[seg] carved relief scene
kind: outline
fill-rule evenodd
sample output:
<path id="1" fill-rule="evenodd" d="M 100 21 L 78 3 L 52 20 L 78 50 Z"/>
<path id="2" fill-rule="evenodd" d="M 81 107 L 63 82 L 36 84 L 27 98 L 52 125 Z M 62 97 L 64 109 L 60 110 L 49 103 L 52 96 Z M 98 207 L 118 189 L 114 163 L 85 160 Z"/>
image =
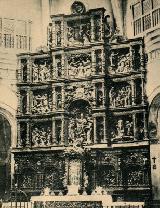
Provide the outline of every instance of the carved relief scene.
<path id="1" fill-rule="evenodd" d="M 92 75 L 92 66 L 91 53 L 81 53 L 77 54 L 70 54 L 68 57 L 68 76 L 72 78 L 76 78 L 87 77 Z"/>
<path id="2" fill-rule="evenodd" d="M 32 103 L 32 113 L 35 114 L 44 114 L 50 112 L 52 108 L 52 100 L 51 93 L 49 89 L 47 91 L 46 89 L 44 90 L 40 89 L 42 90 L 34 91 L 33 90 Z"/>
<path id="3" fill-rule="evenodd" d="M 50 58 L 37 58 L 39 59 L 35 59 L 32 64 L 32 78 L 33 82 L 43 82 L 50 81 L 51 79 L 52 66 L 52 62 Z"/>
<path id="4" fill-rule="evenodd" d="M 93 102 L 95 98 L 94 84 L 90 81 L 85 81 L 87 82 L 80 81 L 82 82 L 75 82 L 66 86 L 65 93 L 65 107 L 69 107 L 69 105 L 70 105 L 72 101 L 79 99 L 87 100 L 92 106 L 93 104 Z"/>
<path id="5" fill-rule="evenodd" d="M 110 62 L 109 73 L 114 74 L 122 74 L 129 73 L 132 69 L 132 61 L 133 57 L 129 52 L 129 48 L 122 48 L 124 49 L 115 50 L 111 50 L 110 58 Z"/>
<path id="6" fill-rule="evenodd" d="M 134 131 L 132 116 L 130 115 L 125 115 L 127 116 L 116 117 L 114 121 L 114 119 L 111 121 L 115 123 L 114 124 L 111 131 L 111 138 L 112 142 L 120 142 L 125 141 L 123 142 L 132 141 L 134 140 L 134 134 L 133 129 Z"/>
<path id="7" fill-rule="evenodd" d="M 126 83 L 118 83 L 114 85 L 113 85 L 110 90 L 109 93 L 110 106 L 111 108 L 122 107 L 122 108 L 125 107 L 131 106 L 132 102 L 132 92 L 130 84 Z"/>
<path id="8" fill-rule="evenodd" d="M 74 146 L 82 146 L 85 144 L 91 144 L 93 141 L 93 122 L 90 105 L 86 101 L 82 100 L 78 100 L 74 102 L 73 102 L 70 107 L 70 116 L 68 128 L 69 141 L 69 145 Z"/>
<path id="9" fill-rule="evenodd" d="M 79 19 L 75 20 L 69 21 L 67 23 L 67 45 L 70 46 L 79 46 L 89 44 L 91 41 L 91 26 L 90 19 Z"/>
<path id="10" fill-rule="evenodd" d="M 36 147 L 40 147 L 47 146 L 51 145 L 52 141 L 52 132 L 51 125 L 48 121 L 47 123 L 41 123 L 33 124 L 32 127 L 31 132 L 32 146 Z"/>

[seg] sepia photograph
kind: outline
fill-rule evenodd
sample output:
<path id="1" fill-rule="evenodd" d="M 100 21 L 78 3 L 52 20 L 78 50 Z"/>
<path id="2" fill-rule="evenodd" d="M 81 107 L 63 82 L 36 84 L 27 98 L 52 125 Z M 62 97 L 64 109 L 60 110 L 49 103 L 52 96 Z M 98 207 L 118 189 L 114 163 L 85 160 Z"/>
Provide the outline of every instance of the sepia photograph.
<path id="1" fill-rule="evenodd" d="M 160 208 L 160 0 L 38 0 L 0 0 L 0 208 Z"/>

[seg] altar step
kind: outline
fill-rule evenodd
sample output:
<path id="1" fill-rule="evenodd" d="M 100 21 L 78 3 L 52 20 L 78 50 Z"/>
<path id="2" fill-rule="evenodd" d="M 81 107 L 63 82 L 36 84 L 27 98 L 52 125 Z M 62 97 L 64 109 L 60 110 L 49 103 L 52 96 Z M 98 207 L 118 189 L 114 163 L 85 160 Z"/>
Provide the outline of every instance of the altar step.
<path id="1" fill-rule="evenodd" d="M 4 203 L 2 204 L 2 208 L 148 208 L 144 206 L 144 203 L 138 202 L 116 202 L 108 203 L 108 205 L 103 205 L 102 202 L 98 201 L 40 201 L 32 203 L 30 202 L 10 202 Z"/>

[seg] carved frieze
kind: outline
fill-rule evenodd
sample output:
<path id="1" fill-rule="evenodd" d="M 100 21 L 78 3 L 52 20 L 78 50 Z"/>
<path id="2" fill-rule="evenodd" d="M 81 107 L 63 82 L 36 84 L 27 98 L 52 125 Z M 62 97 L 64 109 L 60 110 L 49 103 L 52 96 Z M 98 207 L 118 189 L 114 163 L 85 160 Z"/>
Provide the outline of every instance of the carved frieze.
<path id="1" fill-rule="evenodd" d="M 92 72 L 92 68 L 91 53 L 82 53 L 78 54 L 70 54 L 68 57 L 68 76 L 72 78 L 78 78 L 91 76 Z"/>
<path id="2" fill-rule="evenodd" d="M 51 126 L 42 124 L 37 125 L 39 124 L 32 126 L 32 131 L 31 135 L 32 141 L 32 146 L 37 147 L 42 146 L 46 146 L 50 145 L 52 141 L 51 140 Z"/>
<path id="3" fill-rule="evenodd" d="M 43 82 L 51 80 L 51 76 L 52 68 L 51 60 L 49 59 L 35 59 L 35 60 L 32 65 L 32 78 L 33 82 L 37 83 L 38 82 Z"/>
<path id="4" fill-rule="evenodd" d="M 44 92 L 40 91 L 39 92 L 35 92 L 35 94 L 33 91 L 32 104 L 32 113 L 34 114 L 38 113 L 41 114 L 50 112 L 52 107 L 52 102 L 51 93 L 48 92 L 50 91 L 46 92 L 48 91 Z"/>

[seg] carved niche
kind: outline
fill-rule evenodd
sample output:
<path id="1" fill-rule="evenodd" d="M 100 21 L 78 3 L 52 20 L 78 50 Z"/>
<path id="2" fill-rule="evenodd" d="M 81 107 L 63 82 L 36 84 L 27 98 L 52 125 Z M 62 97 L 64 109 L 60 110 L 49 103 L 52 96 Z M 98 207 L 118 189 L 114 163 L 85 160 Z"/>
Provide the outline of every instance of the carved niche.
<path id="1" fill-rule="evenodd" d="M 79 100 L 72 103 L 70 107 L 70 116 L 68 129 L 69 137 L 69 144 L 72 146 L 81 146 L 84 144 L 91 144 L 93 141 L 93 121 L 91 111 L 91 109 L 89 105 L 86 101 Z"/>
<path id="2" fill-rule="evenodd" d="M 114 123 L 115 128 L 113 129 L 112 129 L 111 133 L 112 141 L 116 142 L 125 141 L 129 141 L 134 139 L 133 130 L 133 124 L 132 117 L 130 116 L 123 116 L 125 117 L 120 117 L 116 118 Z"/>
<path id="3" fill-rule="evenodd" d="M 92 72 L 92 66 L 91 53 L 82 53 L 78 54 L 72 54 L 68 56 L 68 73 L 69 77 L 77 78 L 91 76 Z"/>
<path id="4" fill-rule="evenodd" d="M 27 82 L 28 70 L 27 71 L 28 64 L 27 63 L 27 59 L 21 59 L 21 73 L 22 77 L 21 75 L 21 81 L 26 82 Z"/>
<path id="5" fill-rule="evenodd" d="M 32 127 L 31 135 L 32 141 L 32 146 L 36 147 L 43 146 L 47 146 L 51 144 L 52 142 L 52 132 L 51 125 L 49 123 L 43 124 L 45 123 L 41 124 L 40 123 L 38 124 L 33 124 Z"/>
<path id="6" fill-rule="evenodd" d="M 71 46 L 89 44 L 91 41 L 91 26 L 90 19 L 81 19 L 79 20 L 80 19 L 76 20 L 68 21 L 67 24 L 68 28 L 67 29 L 67 34 L 68 46 Z"/>
<path id="7" fill-rule="evenodd" d="M 38 113 L 42 114 L 43 113 L 47 113 L 51 111 L 52 105 L 52 101 L 51 92 L 50 94 L 48 89 L 48 91 L 40 90 L 39 91 L 33 92 L 32 103 L 32 113 L 34 114 Z"/>
<path id="8" fill-rule="evenodd" d="M 97 41 L 101 41 L 102 39 L 102 22 L 101 15 L 95 15 L 94 18 L 94 37 L 95 35 L 94 40 Z"/>
<path id="9" fill-rule="evenodd" d="M 43 82 L 51 80 L 52 64 L 51 59 L 49 58 L 44 58 L 42 59 L 38 58 L 37 60 L 36 58 L 32 64 L 32 78 L 33 82 Z"/>
<path id="10" fill-rule="evenodd" d="M 82 83 L 76 82 L 74 83 L 67 86 L 66 85 L 65 98 L 65 106 L 68 107 L 70 106 L 68 105 L 70 105 L 72 101 L 80 99 L 85 100 L 86 100 L 92 104 L 95 98 L 94 85 L 93 86 L 92 82 L 88 81 L 86 82 L 80 82 Z"/>
<path id="11" fill-rule="evenodd" d="M 116 52 L 112 51 L 111 54 L 110 58 L 111 66 L 109 69 L 109 72 L 112 74 L 125 74 L 131 72 L 131 71 L 133 67 L 132 68 L 133 60 L 133 56 L 130 55 L 130 53 L 118 54 L 120 53 Z"/>
<path id="12" fill-rule="evenodd" d="M 61 25 L 62 25 L 61 21 L 56 21 L 55 24 L 55 28 L 56 42 L 56 46 L 61 46 L 62 44 L 62 36 Z"/>
<path id="13" fill-rule="evenodd" d="M 110 105 L 112 108 L 119 107 L 126 107 L 131 105 L 132 94 L 131 87 L 130 85 L 116 85 L 118 86 L 111 87 L 111 88 L 109 92 Z"/>

